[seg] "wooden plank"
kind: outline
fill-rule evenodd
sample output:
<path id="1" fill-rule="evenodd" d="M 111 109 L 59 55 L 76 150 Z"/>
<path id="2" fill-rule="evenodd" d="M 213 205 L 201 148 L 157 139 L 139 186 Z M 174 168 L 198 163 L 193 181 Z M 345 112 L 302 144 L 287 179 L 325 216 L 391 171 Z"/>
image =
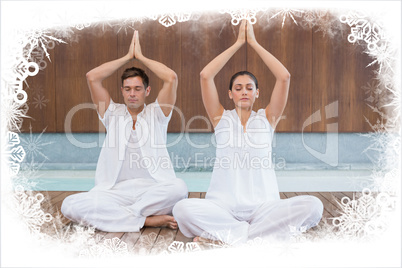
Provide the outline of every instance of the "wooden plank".
<path id="1" fill-rule="evenodd" d="M 335 199 L 336 199 L 331 193 L 325 192 L 320 192 L 319 194 L 325 198 L 328 202 L 328 206 L 327 208 L 331 215 L 332 215 L 335 217 L 339 216 L 339 209 L 340 209 L 338 204 L 336 203 Z"/>
<path id="2" fill-rule="evenodd" d="M 167 228 L 161 228 L 161 230 L 150 252 L 150 254 L 159 254 L 166 250 L 167 250 L 168 246 L 175 240 L 178 229 L 175 230 Z"/>
<path id="3" fill-rule="evenodd" d="M 125 233 L 123 232 L 107 232 L 103 238 L 102 237 L 102 241 L 108 239 L 112 239 L 116 237 L 120 239 Z"/>
<path id="4" fill-rule="evenodd" d="M 206 193 L 207 192 L 202 192 L 201 195 L 200 199 L 201 197 L 201 199 L 205 199 Z"/>
<path id="5" fill-rule="evenodd" d="M 201 198 L 201 192 L 190 192 L 188 198 Z"/>
<path id="6" fill-rule="evenodd" d="M 132 249 L 134 253 L 141 255 L 148 255 L 156 241 L 159 234 L 161 230 L 161 228 L 150 227 L 146 227 L 139 238 L 137 242 Z"/>
<path id="7" fill-rule="evenodd" d="M 376 117 L 366 104 L 365 100 L 367 97 L 362 87 L 367 85 L 376 67 L 372 66 L 366 67 L 372 60 L 363 50 L 364 46 L 353 45 L 348 42 L 346 38 L 333 38 L 328 35 L 324 36 L 321 32 L 316 32 L 313 27 L 312 59 L 313 67 L 313 90 L 311 96 L 312 100 L 312 113 L 319 111 L 322 119 L 312 125 L 312 132 L 322 132 L 326 131 L 335 132 L 363 132 L 372 131 L 369 126 L 365 121 L 365 116 L 374 124 Z M 331 123 L 338 123 L 337 128 L 329 129 L 327 125 Z M 323 19 L 331 20 L 336 18 L 328 13 Z M 332 103 L 334 104 L 332 110 L 325 107 Z"/>
<path id="8" fill-rule="evenodd" d="M 39 133 L 45 130 L 45 133 L 56 132 L 56 112 L 57 108 L 55 99 L 56 97 L 56 85 L 55 64 L 58 54 L 55 54 L 55 49 L 51 49 L 47 48 L 51 61 L 45 57 L 44 51 L 36 48 L 31 55 L 35 55 L 33 60 L 38 63 L 41 69 L 38 74 L 32 77 L 28 76 L 23 84 L 23 87 L 27 94 L 28 98 L 26 103 L 29 108 L 27 115 L 31 118 L 23 118 L 23 122 L 21 132 L 30 132 L 30 131 Z M 65 46 L 65 44 L 59 44 L 55 41 L 55 46 Z"/>
<path id="9" fill-rule="evenodd" d="M 280 192 L 280 198 L 282 199 L 286 199 L 287 198 L 285 194 L 282 192 Z"/>
<path id="10" fill-rule="evenodd" d="M 181 241 L 185 243 L 190 242 L 192 242 L 192 238 L 189 238 L 184 235 L 179 229 L 176 235 L 175 240 L 176 241 Z"/>
<path id="11" fill-rule="evenodd" d="M 118 58 L 117 42 L 117 35 L 112 31 L 107 31 L 99 35 L 93 34 L 101 29 L 90 27 L 80 31 L 80 39 L 78 43 L 73 42 L 66 45 L 60 45 L 55 47 L 56 58 L 55 59 L 55 73 L 57 77 L 55 84 L 56 96 L 55 100 L 57 109 L 56 118 L 56 132 L 105 132 L 103 125 L 98 118 L 95 108 L 92 102 L 86 79 L 86 73 L 92 69 L 106 62 L 114 60 Z M 116 88 L 117 74 L 113 74 L 108 78 L 103 81 L 104 87 L 108 89 L 111 97 L 115 100 L 119 93 L 119 88 Z M 83 104 L 89 105 L 84 109 Z M 131 40 L 131 36 L 126 38 Z M 65 127 L 66 123 L 67 129 Z"/>
<path id="12" fill-rule="evenodd" d="M 333 217 L 333 215 L 329 209 L 330 208 L 332 208 L 332 204 L 328 203 L 328 199 L 327 201 L 323 196 L 318 193 L 314 192 L 310 192 L 306 193 L 302 193 L 305 195 L 311 195 L 316 197 L 320 199 L 324 206 L 324 210 L 322 215 L 322 219 L 320 224 L 328 223 L 331 221 L 333 220 L 329 219 Z"/>
<path id="13" fill-rule="evenodd" d="M 294 192 L 286 192 L 282 193 L 287 197 L 285 198 L 289 198 L 297 196 Z"/>
<path id="14" fill-rule="evenodd" d="M 128 247 L 128 251 L 130 252 L 134 251 L 134 248 L 140 237 L 142 233 L 145 229 L 146 228 L 142 228 L 139 232 L 128 232 L 124 233 L 124 234 L 121 238 L 122 241 L 126 243 Z"/>
<path id="15" fill-rule="evenodd" d="M 233 26 L 230 21 L 230 17 L 228 14 L 224 15 L 214 12 L 202 13 L 201 16 L 197 21 L 189 21 L 182 24 L 181 41 L 181 67 L 183 74 L 180 78 L 179 86 L 180 96 L 177 105 L 183 112 L 186 118 L 187 132 L 212 132 L 213 128 L 210 123 L 202 101 L 200 82 L 200 73 L 203 68 L 218 55 L 235 43 L 238 33 L 239 26 Z M 246 46 L 242 46 L 233 56 L 216 76 L 215 81 L 220 101 L 223 107 L 229 110 L 234 108 L 234 102 L 228 97 L 230 77 L 235 73 L 247 69 L 246 50 Z M 193 122 L 189 122 L 192 118 Z"/>
<path id="16" fill-rule="evenodd" d="M 359 195 L 360 194 L 362 193 L 358 192 L 342 192 L 344 195 L 348 197 L 352 200 L 354 198 L 356 199 Z"/>

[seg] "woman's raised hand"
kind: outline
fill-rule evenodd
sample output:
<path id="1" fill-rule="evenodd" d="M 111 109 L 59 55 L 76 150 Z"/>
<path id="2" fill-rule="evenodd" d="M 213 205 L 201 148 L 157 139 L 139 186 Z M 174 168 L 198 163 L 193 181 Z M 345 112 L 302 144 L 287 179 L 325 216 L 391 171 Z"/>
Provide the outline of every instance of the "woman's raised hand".
<path id="1" fill-rule="evenodd" d="M 247 43 L 251 45 L 257 43 L 254 33 L 253 26 L 250 22 L 251 21 L 247 21 L 246 34 L 247 32 Z"/>
<path id="2" fill-rule="evenodd" d="M 237 42 L 243 45 L 246 41 L 246 21 L 247 20 L 243 19 L 240 26 L 239 30 L 239 34 L 237 40 Z"/>

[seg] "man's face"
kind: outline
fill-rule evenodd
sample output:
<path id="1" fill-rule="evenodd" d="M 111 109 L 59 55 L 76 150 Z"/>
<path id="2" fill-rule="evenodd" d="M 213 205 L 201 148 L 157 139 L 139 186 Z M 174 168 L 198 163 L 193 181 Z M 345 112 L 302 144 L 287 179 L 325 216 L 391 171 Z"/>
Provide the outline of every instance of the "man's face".
<path id="1" fill-rule="evenodd" d="M 135 77 L 130 77 L 124 80 L 123 82 L 123 86 L 121 89 L 125 104 L 126 104 L 129 109 L 137 109 L 143 106 L 145 102 L 145 98 L 149 95 L 150 91 L 150 87 L 145 88 L 141 77 L 137 76 Z"/>

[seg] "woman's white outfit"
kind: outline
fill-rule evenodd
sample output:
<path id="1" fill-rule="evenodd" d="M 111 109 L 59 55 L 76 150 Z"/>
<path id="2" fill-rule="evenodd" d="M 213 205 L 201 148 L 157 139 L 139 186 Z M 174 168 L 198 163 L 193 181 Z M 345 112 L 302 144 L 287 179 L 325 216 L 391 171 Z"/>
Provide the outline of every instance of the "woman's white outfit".
<path id="1" fill-rule="evenodd" d="M 289 236 L 291 230 L 314 227 L 322 218 L 323 206 L 318 198 L 311 196 L 299 196 L 284 200 L 280 199 L 274 167 L 272 163 L 272 143 L 274 131 L 266 117 L 264 109 L 259 109 L 257 113 L 253 111 L 246 125 L 245 131 L 235 110 L 225 110 L 215 130 L 217 148 L 216 153 L 216 159 L 210 185 L 205 199 L 188 199 L 178 202 L 173 209 L 173 214 L 183 234 L 189 237 L 199 236 L 232 244 L 245 242 L 256 237 L 264 237 L 285 238 Z"/>
<path id="2" fill-rule="evenodd" d="M 100 230 L 110 232 L 138 232 L 143 226 L 147 216 L 171 214 L 173 206 L 180 200 L 186 198 L 188 193 L 186 184 L 180 179 L 176 178 L 171 161 L 166 148 L 167 126 L 172 113 L 165 117 L 157 101 L 144 107 L 143 111 L 138 115 L 134 131 L 133 127 L 133 120 L 125 104 L 115 104 L 112 100 L 103 118 L 98 116 L 107 129 L 107 134 L 98 160 L 95 177 L 95 187 L 88 192 L 68 196 L 63 202 L 61 210 L 64 215 L 73 221 L 93 226 Z"/>

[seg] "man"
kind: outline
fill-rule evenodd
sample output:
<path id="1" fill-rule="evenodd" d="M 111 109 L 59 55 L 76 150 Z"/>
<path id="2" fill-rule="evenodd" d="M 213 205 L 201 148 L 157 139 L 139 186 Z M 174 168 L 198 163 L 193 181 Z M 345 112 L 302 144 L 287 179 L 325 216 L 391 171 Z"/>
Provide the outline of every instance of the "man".
<path id="1" fill-rule="evenodd" d="M 87 78 L 92 100 L 96 107 L 100 119 L 107 129 L 107 135 L 98 160 L 95 178 L 95 187 L 88 192 L 71 195 L 64 200 L 61 210 L 64 215 L 73 221 L 93 226 L 100 230 L 108 232 L 138 232 L 143 226 L 177 228 L 177 223 L 171 214 L 173 206 L 180 200 L 187 197 L 188 191 L 185 183 L 176 177 L 166 147 L 167 126 L 172 114 L 172 109 L 176 101 L 177 81 L 177 76 L 173 70 L 160 63 L 147 58 L 142 54 L 139 39 L 138 31 L 135 31 L 128 53 L 122 58 L 103 64 L 87 73 Z M 118 104 L 113 102 L 107 89 L 103 88 L 102 81 L 133 59 L 140 61 L 160 78 L 164 83 L 155 102 L 145 106 L 145 100 L 151 90 L 147 76 L 143 70 L 135 67 L 126 69 L 122 76 L 122 85 L 121 90 L 125 104 Z"/>

